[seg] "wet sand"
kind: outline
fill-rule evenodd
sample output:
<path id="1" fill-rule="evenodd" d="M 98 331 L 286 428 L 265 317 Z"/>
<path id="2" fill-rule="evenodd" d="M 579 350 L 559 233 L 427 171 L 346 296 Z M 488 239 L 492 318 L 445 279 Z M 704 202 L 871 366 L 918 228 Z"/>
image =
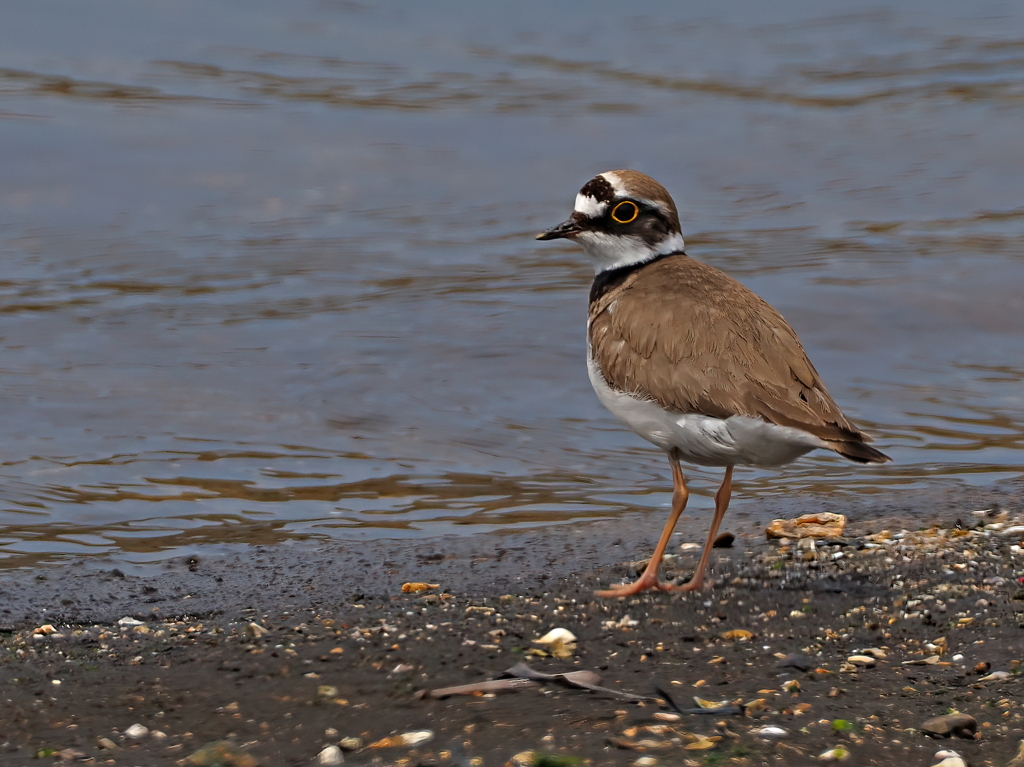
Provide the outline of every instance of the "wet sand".
<path id="1" fill-rule="evenodd" d="M 1022 535 L 1002 531 L 1024 520 L 1024 493 L 1020 483 L 920 499 L 914 508 L 853 508 L 843 545 L 819 545 L 815 552 L 766 542 L 758 529 L 732 526 L 737 546 L 715 552 L 712 588 L 695 595 L 659 594 L 595 602 L 592 589 L 630 576 L 628 563 L 648 554 L 662 520 L 653 514 L 537 530 L 412 542 L 376 541 L 353 548 L 306 544 L 280 546 L 217 558 L 173 560 L 158 575 L 136 576 L 86 559 L 56 567 L 3 573 L 3 596 L 0 735 L 6 765 L 38 764 L 34 755 L 56 753 L 112 764 L 174 764 L 212 740 L 231 739 L 264 764 L 312 764 L 324 746 L 350 740 L 350 764 L 499 765 L 526 751 L 578 756 L 592 764 L 632 764 L 647 756 L 665 764 L 813 764 L 820 753 L 837 746 L 850 750 L 849 764 L 933 764 L 936 750 L 953 747 L 973 765 L 1005 766 L 1024 733 L 1021 706 L 1021 574 L 1024 558 L 1011 551 Z M 520 660 L 543 672 L 595 670 L 608 688 L 653 696 L 656 677 L 681 709 L 693 708 L 692 696 L 749 705 L 745 715 L 676 714 L 670 706 L 551 685 L 495 695 L 417 700 L 416 691 L 493 679 Z M 979 738 L 937 742 L 912 729 L 953 708 L 976 718 Z M 580 639 L 571 658 L 531 656 L 532 641 L 554 627 L 566 627 Z M 388 737 L 426 729 L 433 735 L 420 745 L 370 748 Z M 864 648 L 881 651 L 874 668 L 851 669 L 845 659 Z M 688 552 L 669 562 L 669 574 L 685 578 L 696 556 Z M 411 580 L 440 584 L 429 593 L 403 594 L 400 585 Z M 807 670 L 779 666 L 779 657 L 797 653 L 810 658 Z M 753 733 L 762 726 L 782 727 L 787 734 L 769 741 Z M 983 682 L 979 662 L 1010 676 Z M 136 723 L 150 730 L 136 740 L 124 734 Z M 735 629 L 752 632 L 749 641 L 724 638 Z M 904 665 L 936 654 L 934 665 Z M 700 540 L 686 528 L 678 540 Z"/>

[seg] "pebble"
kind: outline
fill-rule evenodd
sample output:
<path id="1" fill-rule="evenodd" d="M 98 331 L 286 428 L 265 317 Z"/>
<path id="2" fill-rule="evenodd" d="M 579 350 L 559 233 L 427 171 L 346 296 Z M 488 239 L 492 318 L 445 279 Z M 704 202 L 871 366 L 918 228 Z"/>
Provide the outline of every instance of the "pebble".
<path id="1" fill-rule="evenodd" d="M 418 593 L 436 589 L 440 587 L 439 583 L 412 582 L 402 583 L 401 590 L 402 593 Z"/>
<path id="2" fill-rule="evenodd" d="M 847 658 L 848 662 L 857 666 L 872 668 L 876 665 L 876 658 L 866 655 L 852 655 Z"/>
<path id="3" fill-rule="evenodd" d="M 730 532 L 724 532 L 717 536 L 713 543 L 713 548 L 731 548 L 735 541 L 735 535 Z"/>
<path id="4" fill-rule="evenodd" d="M 825 512 L 820 513 L 803 515 L 794 520 L 775 519 L 767 526 L 765 533 L 768 538 L 780 538 L 795 539 L 811 537 L 820 538 L 834 538 L 841 537 L 848 521 L 844 515 Z"/>
<path id="5" fill-rule="evenodd" d="M 143 625 L 143 621 L 138 620 L 134 618 L 126 616 L 118 620 L 117 623 L 119 626 L 128 627 L 139 626 Z"/>
<path id="6" fill-rule="evenodd" d="M 548 632 L 541 638 L 534 640 L 534 643 L 539 644 L 572 643 L 577 641 L 577 637 L 569 630 L 562 628 L 555 628 Z"/>
<path id="7" fill-rule="evenodd" d="M 335 745 L 328 745 L 321 750 L 317 757 L 317 764 L 333 767 L 344 763 L 344 757 L 340 748 Z"/>
<path id="8" fill-rule="evenodd" d="M 924 722 L 919 728 L 923 733 L 935 737 L 949 737 L 953 735 L 965 738 L 973 738 L 977 728 L 977 721 L 970 714 L 956 713 L 934 717 Z"/>
<path id="9" fill-rule="evenodd" d="M 822 753 L 817 757 L 819 761 L 843 761 L 849 757 L 849 752 L 844 746 L 837 746 Z"/>
<path id="10" fill-rule="evenodd" d="M 405 733 L 399 736 L 403 745 L 413 747 L 429 741 L 434 738 L 434 732 L 430 730 L 423 730 L 419 731 L 414 731 Z"/>
<path id="11" fill-rule="evenodd" d="M 857 654 L 870 656 L 877 659 L 883 659 L 887 657 L 887 653 L 883 650 L 879 648 L 870 647 L 860 650 Z"/>
<path id="12" fill-rule="evenodd" d="M 1004 528 L 1001 532 L 1002 535 L 1007 536 L 1016 535 L 1020 535 L 1024 534 L 1024 525 L 1014 525 L 1009 527 Z"/>
<path id="13" fill-rule="evenodd" d="M 801 671 L 807 671 L 815 667 L 815 662 L 808 656 L 800 654 L 790 654 L 780 659 L 776 666 L 779 668 L 794 668 Z"/>
<path id="14" fill-rule="evenodd" d="M 766 739 L 777 739 L 786 737 L 789 733 L 786 729 L 776 726 L 767 725 L 762 727 L 751 729 L 750 733 L 758 737 Z"/>
<path id="15" fill-rule="evenodd" d="M 682 551 L 692 551 L 699 550 L 701 547 L 699 543 L 691 542 L 687 542 L 680 545 L 679 548 Z"/>
<path id="16" fill-rule="evenodd" d="M 722 633 L 722 638 L 731 641 L 745 642 L 750 640 L 754 636 L 752 632 L 744 629 L 735 629 Z"/>
<path id="17" fill-rule="evenodd" d="M 191 767 L 259 767 L 259 762 L 245 751 L 231 741 L 221 740 L 207 744 L 187 757 L 183 763 Z"/>
<path id="18" fill-rule="evenodd" d="M 936 753 L 934 758 L 941 760 L 932 767 L 967 767 L 966 763 L 957 752 L 949 750 L 943 750 Z"/>
<path id="19" fill-rule="evenodd" d="M 245 632 L 248 637 L 255 639 L 260 638 L 270 633 L 269 630 L 254 622 L 249 622 L 245 628 Z"/>
<path id="20" fill-rule="evenodd" d="M 635 767 L 655 767 L 658 763 L 657 759 L 653 757 L 640 757 L 633 763 Z"/>
<path id="21" fill-rule="evenodd" d="M 977 681 L 992 681 L 1006 679 L 1011 678 L 1012 675 L 1006 671 L 996 671 L 981 678 Z"/>
<path id="22" fill-rule="evenodd" d="M 925 658 L 903 661 L 902 665 L 934 665 L 940 663 L 940 655 L 935 654 Z"/>
<path id="23" fill-rule="evenodd" d="M 1019 744 L 1018 751 L 1014 758 L 1005 767 L 1024 767 L 1024 740 L 1021 740 Z"/>
<path id="24" fill-rule="evenodd" d="M 618 621 L 613 620 L 603 621 L 602 626 L 607 629 L 625 629 L 635 627 L 639 625 L 639 621 L 633 619 L 627 614 Z"/>
<path id="25" fill-rule="evenodd" d="M 560 658 L 567 658 L 572 656 L 576 648 L 577 637 L 570 631 L 564 628 L 554 628 L 539 639 L 534 640 L 534 644 L 542 645 L 547 647 L 549 652 L 553 657 Z"/>
<path id="26" fill-rule="evenodd" d="M 136 723 L 126 729 L 124 733 L 126 737 L 136 740 L 143 738 L 149 733 L 149 729 L 143 725 Z"/>

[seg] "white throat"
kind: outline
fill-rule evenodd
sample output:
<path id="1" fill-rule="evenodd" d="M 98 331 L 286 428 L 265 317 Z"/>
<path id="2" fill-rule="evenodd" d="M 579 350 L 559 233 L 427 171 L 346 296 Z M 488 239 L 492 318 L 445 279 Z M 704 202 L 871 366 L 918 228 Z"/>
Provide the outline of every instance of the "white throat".
<path id="1" fill-rule="evenodd" d="M 584 231 L 577 234 L 573 239 L 581 245 L 586 253 L 592 260 L 596 274 L 613 269 L 645 262 L 659 256 L 683 251 L 684 241 L 682 234 L 673 234 L 656 246 L 652 246 L 637 236 L 618 236 L 592 231 Z"/>

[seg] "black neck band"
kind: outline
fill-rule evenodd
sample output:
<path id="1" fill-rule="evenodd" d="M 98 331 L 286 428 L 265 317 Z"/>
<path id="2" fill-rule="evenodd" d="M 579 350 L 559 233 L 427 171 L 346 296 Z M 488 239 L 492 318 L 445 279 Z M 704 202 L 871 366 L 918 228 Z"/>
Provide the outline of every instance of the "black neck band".
<path id="1" fill-rule="evenodd" d="M 633 273 L 647 266 L 666 258 L 678 255 L 685 255 L 684 251 L 675 251 L 671 253 L 658 255 L 649 260 L 635 263 L 603 271 L 596 275 L 591 287 L 589 298 L 591 303 L 599 299 L 608 292 L 618 286 Z"/>

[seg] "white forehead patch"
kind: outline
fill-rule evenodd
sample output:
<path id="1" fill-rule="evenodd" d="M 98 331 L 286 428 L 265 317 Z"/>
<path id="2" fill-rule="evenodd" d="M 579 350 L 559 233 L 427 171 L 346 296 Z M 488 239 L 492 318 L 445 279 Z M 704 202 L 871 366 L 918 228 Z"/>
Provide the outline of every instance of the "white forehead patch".
<path id="1" fill-rule="evenodd" d="M 596 199 L 587 195 L 577 194 L 574 206 L 574 211 L 592 219 L 600 218 L 604 213 L 607 208 L 608 203 Z"/>
<path id="2" fill-rule="evenodd" d="M 601 173 L 600 175 L 613 187 L 615 198 L 629 196 L 627 193 L 626 187 L 618 175 L 612 171 Z"/>

